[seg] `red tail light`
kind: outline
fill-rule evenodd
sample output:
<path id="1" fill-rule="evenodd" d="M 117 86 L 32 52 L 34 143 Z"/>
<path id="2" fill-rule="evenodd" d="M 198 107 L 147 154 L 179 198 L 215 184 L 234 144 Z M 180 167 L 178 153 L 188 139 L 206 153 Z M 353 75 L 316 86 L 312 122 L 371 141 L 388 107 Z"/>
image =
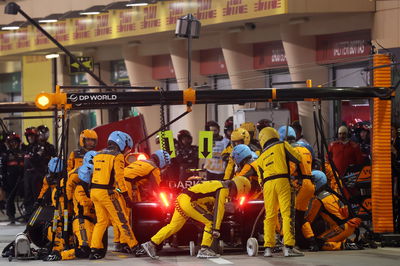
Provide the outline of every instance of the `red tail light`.
<path id="1" fill-rule="evenodd" d="M 245 196 L 241 196 L 243 197 L 240 197 L 239 202 L 239 206 L 243 206 L 244 205 L 246 201 L 246 197 Z"/>
<path id="2" fill-rule="evenodd" d="M 167 197 L 166 193 L 162 192 L 160 192 L 160 196 L 161 200 L 165 207 L 169 207 L 170 205 L 169 201 Z"/>

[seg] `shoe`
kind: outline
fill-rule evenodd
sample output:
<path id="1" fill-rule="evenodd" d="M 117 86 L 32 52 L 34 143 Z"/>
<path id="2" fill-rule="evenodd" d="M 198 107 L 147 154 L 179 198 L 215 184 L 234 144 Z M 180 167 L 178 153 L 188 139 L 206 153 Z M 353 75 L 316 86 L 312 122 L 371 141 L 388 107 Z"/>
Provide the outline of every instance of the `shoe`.
<path id="1" fill-rule="evenodd" d="M 139 257 L 145 254 L 146 254 L 146 252 L 142 246 L 138 244 L 139 245 L 137 245 L 132 248 L 131 247 L 132 254 L 136 256 L 137 257 Z"/>
<path id="2" fill-rule="evenodd" d="M 299 257 L 304 256 L 304 253 L 303 253 L 296 249 L 292 247 L 287 247 L 285 246 L 283 250 L 284 252 L 284 256 L 287 257 Z"/>
<path id="3" fill-rule="evenodd" d="M 122 244 L 118 242 L 115 242 L 114 248 L 114 252 L 122 252 Z"/>
<path id="4" fill-rule="evenodd" d="M 361 246 L 357 245 L 357 244 L 352 242 L 348 242 L 346 241 L 343 245 L 343 249 L 346 250 L 362 250 L 365 249 Z"/>
<path id="5" fill-rule="evenodd" d="M 216 258 L 220 256 L 220 255 L 214 252 L 211 248 L 207 247 L 202 247 L 199 251 L 197 255 L 197 258 Z"/>
<path id="6" fill-rule="evenodd" d="M 41 248 L 37 250 L 36 251 L 36 257 L 40 260 L 46 261 L 45 260 L 45 259 L 49 254 L 49 250 L 46 248 Z"/>
<path id="7" fill-rule="evenodd" d="M 141 245 L 146 253 L 153 259 L 158 259 L 158 256 L 156 254 L 156 248 L 154 244 L 150 241 L 149 241 L 147 242 L 146 242 Z"/>
<path id="8" fill-rule="evenodd" d="M 264 257 L 272 257 L 272 249 L 267 247 L 266 249 L 265 247 L 264 253 Z"/>
<path id="9" fill-rule="evenodd" d="M 121 243 L 120 246 L 121 244 L 120 248 L 120 252 L 123 253 L 128 254 L 132 254 L 132 251 L 130 247 L 125 243 Z"/>
<path id="10" fill-rule="evenodd" d="M 97 249 L 93 248 L 93 250 L 92 248 L 89 256 L 89 260 L 96 260 L 101 259 L 105 257 L 105 252 L 101 249 Z"/>
<path id="11" fill-rule="evenodd" d="M 44 261 L 58 261 L 62 260 L 62 257 L 59 251 L 53 251 L 52 253 L 46 256 L 43 260 Z"/>

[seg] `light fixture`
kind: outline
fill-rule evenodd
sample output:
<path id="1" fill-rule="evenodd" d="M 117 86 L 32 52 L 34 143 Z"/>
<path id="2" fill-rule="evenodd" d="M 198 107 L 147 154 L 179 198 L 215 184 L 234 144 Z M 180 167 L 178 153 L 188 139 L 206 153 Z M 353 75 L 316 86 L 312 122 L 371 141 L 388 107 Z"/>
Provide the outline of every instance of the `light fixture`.
<path id="1" fill-rule="evenodd" d="M 38 20 L 39 23 L 53 23 L 58 22 L 59 18 L 64 14 L 51 14 L 44 18 Z"/>
<path id="2" fill-rule="evenodd" d="M 127 7 L 142 6 L 147 6 L 149 4 L 148 1 L 144 0 L 132 0 L 127 4 L 126 5 Z"/>
<path id="3" fill-rule="evenodd" d="M 30 22 L 28 21 L 23 22 L 20 26 L 21 27 L 28 27 L 26 26 L 30 25 Z M 37 22 L 42 19 L 44 18 L 32 18 L 32 21 L 33 19 L 36 23 Z"/>
<path id="4" fill-rule="evenodd" d="M 80 17 L 81 15 L 80 13 L 85 11 L 81 10 L 72 10 L 74 11 L 69 11 L 62 15 L 59 19 L 59 20 L 63 20 L 67 19 L 76 18 Z"/>
<path id="5" fill-rule="evenodd" d="M 182 17 L 177 20 L 175 34 L 178 37 L 191 38 L 195 38 L 195 39 L 199 38 L 201 25 L 200 21 L 195 18 L 192 14 L 188 14 L 188 15 Z"/>
<path id="6" fill-rule="evenodd" d="M 197 39 L 198 37 L 199 39 L 201 25 L 200 21 L 195 18 L 191 13 L 190 13 L 185 16 L 178 18 L 176 25 L 175 36 L 179 37 L 183 37 L 188 39 L 187 44 L 187 56 L 188 68 L 187 72 L 188 76 L 188 81 L 187 88 L 191 88 L 191 80 L 192 72 L 191 74 L 192 64 L 192 47 L 191 43 L 193 38 Z M 189 109 L 189 104 L 188 107 Z"/>
<path id="7" fill-rule="evenodd" d="M 289 19 L 289 24 L 292 25 L 301 24 L 305 23 L 309 21 L 309 18 L 307 17 L 300 17 L 296 18 L 293 18 Z"/>
<path id="8" fill-rule="evenodd" d="M 228 29 L 228 32 L 231 33 L 236 33 L 241 32 L 245 30 L 245 27 L 243 26 L 238 26 L 236 27 L 232 27 Z"/>
<path id="9" fill-rule="evenodd" d="M 142 42 L 137 40 L 135 41 L 131 41 L 127 43 L 127 46 L 130 47 L 135 47 L 140 45 L 141 43 Z"/>
<path id="10" fill-rule="evenodd" d="M 5 14 L 16 15 L 20 9 L 20 6 L 14 2 L 12 2 L 8 3 L 5 7 L 5 11 L 4 12 Z"/>
<path id="11" fill-rule="evenodd" d="M 105 12 L 107 12 L 109 10 L 121 9 L 125 9 L 129 6 L 126 6 L 131 2 L 127 1 L 122 1 L 118 2 L 114 2 L 107 5 L 105 7 L 103 10 Z"/>
<path id="12" fill-rule="evenodd" d="M 52 59 L 60 57 L 59 56 L 59 54 L 55 53 L 51 53 L 53 54 L 49 54 L 45 55 L 46 60 L 47 59 Z"/>
<path id="13" fill-rule="evenodd" d="M 96 15 L 101 13 L 105 11 L 102 10 L 106 7 L 103 5 L 95 5 L 97 6 L 93 6 L 80 12 L 80 15 Z"/>
<path id="14" fill-rule="evenodd" d="M 24 21 L 15 21 L 7 25 L 3 25 L 1 28 L 1 30 L 18 30 L 24 23 Z"/>

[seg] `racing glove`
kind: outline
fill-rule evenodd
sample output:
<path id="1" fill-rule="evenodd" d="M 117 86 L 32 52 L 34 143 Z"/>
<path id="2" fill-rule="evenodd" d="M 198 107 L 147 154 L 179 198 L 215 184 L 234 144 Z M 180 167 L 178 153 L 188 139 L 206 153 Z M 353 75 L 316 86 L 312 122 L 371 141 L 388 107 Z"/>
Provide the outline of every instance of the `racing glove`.
<path id="1" fill-rule="evenodd" d="M 347 222 L 349 225 L 350 226 L 357 228 L 361 225 L 362 220 L 359 218 L 353 218 L 351 219 Z"/>
<path id="2" fill-rule="evenodd" d="M 212 237 L 216 239 L 218 239 L 220 237 L 220 233 L 219 230 L 213 229 L 212 232 Z"/>
<path id="3" fill-rule="evenodd" d="M 38 198 L 36 202 L 34 203 L 33 207 L 35 210 L 41 206 L 42 206 L 43 200 L 42 198 Z"/>
<path id="4" fill-rule="evenodd" d="M 133 203 L 129 196 L 127 191 L 121 193 L 126 203 L 126 206 L 130 208 L 132 208 L 133 204 Z"/>

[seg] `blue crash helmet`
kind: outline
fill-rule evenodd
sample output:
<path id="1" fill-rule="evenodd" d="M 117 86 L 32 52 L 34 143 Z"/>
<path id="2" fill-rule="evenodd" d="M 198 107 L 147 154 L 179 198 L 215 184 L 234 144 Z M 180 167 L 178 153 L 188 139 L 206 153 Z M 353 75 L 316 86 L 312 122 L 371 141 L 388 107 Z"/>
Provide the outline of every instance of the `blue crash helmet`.
<path id="1" fill-rule="evenodd" d="M 171 163 L 171 158 L 168 152 L 162 150 L 158 150 L 153 154 L 158 158 L 159 162 L 159 168 L 161 169 L 167 166 Z"/>
<path id="2" fill-rule="evenodd" d="M 50 173 L 58 173 L 62 172 L 62 170 L 64 166 L 63 164 L 64 164 L 63 160 L 57 157 L 53 157 L 55 158 L 51 158 L 48 164 L 48 169 Z"/>
<path id="3" fill-rule="evenodd" d="M 108 138 L 108 141 L 112 141 L 116 143 L 118 146 L 121 152 L 124 151 L 127 146 L 132 149 L 133 145 L 133 141 L 131 137 L 126 133 L 121 131 L 115 131 L 111 133 Z"/>
<path id="4" fill-rule="evenodd" d="M 291 137 L 296 138 L 296 134 L 294 129 L 290 126 L 281 126 L 278 130 L 278 132 L 280 137 L 280 141 L 282 141 L 289 137 Z M 286 128 L 288 128 L 288 132 L 286 135 Z"/>
<path id="5" fill-rule="evenodd" d="M 93 160 L 94 156 L 98 155 L 97 154 L 97 152 L 95 151 L 89 151 L 87 152 L 86 152 L 83 158 L 83 164 L 93 164 Z"/>
<path id="6" fill-rule="evenodd" d="M 91 164 L 83 164 L 83 165 L 79 167 L 78 171 L 78 175 L 79 179 L 86 183 L 91 183 L 92 173 L 93 175 L 94 166 Z"/>
<path id="7" fill-rule="evenodd" d="M 234 147 L 231 155 L 234 161 L 237 165 L 239 165 L 243 162 L 242 161 L 249 157 L 253 157 L 254 156 L 252 151 L 251 150 L 247 145 L 244 144 L 240 144 Z"/>
<path id="8" fill-rule="evenodd" d="M 327 184 L 327 178 L 325 174 L 321 171 L 317 170 L 313 170 L 312 173 L 312 179 L 315 185 L 315 190 L 317 191 L 323 186 Z"/>

